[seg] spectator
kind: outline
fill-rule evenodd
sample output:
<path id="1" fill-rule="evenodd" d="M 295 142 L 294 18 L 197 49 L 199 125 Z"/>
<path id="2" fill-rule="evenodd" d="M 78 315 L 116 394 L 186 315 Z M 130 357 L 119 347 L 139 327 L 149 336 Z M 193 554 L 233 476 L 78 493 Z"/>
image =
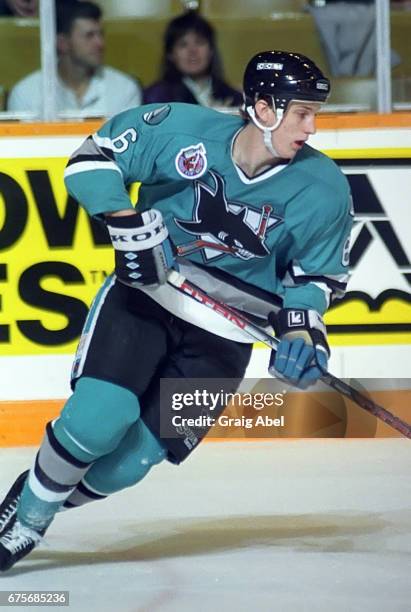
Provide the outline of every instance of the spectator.
<path id="1" fill-rule="evenodd" d="M 38 13 L 38 0 L 0 0 L 0 16 L 13 16 L 30 18 L 31 17 L 36 17 Z"/>
<path id="2" fill-rule="evenodd" d="M 196 104 L 211 107 L 239 107 L 242 103 L 242 94 L 228 85 L 223 79 L 221 63 L 219 57 L 214 29 L 205 19 L 192 10 L 170 21 L 164 35 L 164 44 L 161 79 L 146 89 L 143 94 L 145 103 L 156 102 L 171 102 L 175 101 Z"/>
<path id="3" fill-rule="evenodd" d="M 57 99 L 57 111 L 75 114 L 109 116 L 140 104 L 142 95 L 141 89 L 137 82 L 129 76 L 113 68 L 103 65 L 104 49 L 105 44 L 101 21 L 102 17 L 102 10 L 92 2 L 75 0 L 71 2 L 57 3 L 57 42 L 58 64 Z M 41 71 L 36 71 L 18 82 L 10 92 L 8 110 L 13 112 L 31 111 L 40 116 L 42 103 Z"/>

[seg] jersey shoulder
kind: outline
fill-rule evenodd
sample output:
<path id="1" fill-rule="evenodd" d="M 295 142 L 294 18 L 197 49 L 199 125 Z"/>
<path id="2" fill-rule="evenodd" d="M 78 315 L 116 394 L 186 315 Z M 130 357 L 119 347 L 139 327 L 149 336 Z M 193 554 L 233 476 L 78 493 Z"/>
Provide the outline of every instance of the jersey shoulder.
<path id="1" fill-rule="evenodd" d="M 319 189 L 337 191 L 341 190 L 343 194 L 349 191 L 349 184 L 344 174 L 335 162 L 325 154 L 306 144 L 303 149 L 298 155 L 296 160 L 296 164 L 299 170 L 310 175 L 313 180 L 313 184 L 317 185 Z"/>
<path id="2" fill-rule="evenodd" d="M 174 103 L 155 103 L 143 105 L 121 113 L 118 117 L 124 124 L 132 122 L 141 134 L 148 134 L 152 137 L 158 138 L 165 137 L 169 139 L 175 138 L 204 140 L 221 142 L 243 125 L 243 120 L 238 116 L 218 111 L 197 105 L 176 102 Z"/>
<path id="3" fill-rule="evenodd" d="M 325 154 L 309 146 L 305 145 L 298 155 L 293 164 L 297 179 L 296 181 L 303 189 L 304 197 L 309 202 L 312 213 L 321 218 L 324 226 L 351 213 L 352 201 L 350 187 L 347 179 L 336 163 Z"/>

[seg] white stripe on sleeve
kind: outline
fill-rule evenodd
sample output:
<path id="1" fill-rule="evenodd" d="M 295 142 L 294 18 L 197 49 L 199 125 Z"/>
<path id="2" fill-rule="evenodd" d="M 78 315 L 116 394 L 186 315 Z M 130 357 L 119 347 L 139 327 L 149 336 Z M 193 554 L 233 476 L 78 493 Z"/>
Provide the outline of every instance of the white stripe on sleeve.
<path id="1" fill-rule="evenodd" d="M 105 162 L 95 161 L 80 161 L 70 165 L 66 167 L 64 174 L 65 178 L 72 175 L 79 173 L 91 171 L 96 170 L 113 170 L 120 173 L 122 177 L 122 172 L 120 168 L 113 162 L 109 161 Z"/>
<path id="2" fill-rule="evenodd" d="M 116 150 L 111 139 L 107 137 L 103 137 L 96 135 L 98 134 L 93 134 L 92 137 L 93 140 L 98 147 L 101 147 L 116 151 Z"/>

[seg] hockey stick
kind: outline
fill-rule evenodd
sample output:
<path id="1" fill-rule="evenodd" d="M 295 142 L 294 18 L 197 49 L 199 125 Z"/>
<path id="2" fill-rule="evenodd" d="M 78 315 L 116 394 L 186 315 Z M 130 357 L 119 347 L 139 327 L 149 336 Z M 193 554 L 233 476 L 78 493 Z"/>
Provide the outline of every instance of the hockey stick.
<path id="1" fill-rule="evenodd" d="M 276 349 L 279 341 L 235 309 L 211 297 L 204 291 L 193 284 L 178 272 L 171 270 L 168 275 L 168 283 L 184 294 L 206 306 L 225 318 L 248 334 L 254 340 L 262 342 L 272 349 Z M 325 370 L 322 370 L 321 381 L 350 399 L 362 408 L 405 436 L 411 439 L 411 425 L 402 420 L 364 395 L 348 384 Z"/>
<path id="2" fill-rule="evenodd" d="M 235 254 L 239 249 L 239 248 L 199 239 L 180 246 L 176 247 L 178 256 L 185 256 L 191 254 L 196 251 L 202 249 L 213 249 L 224 253 L 228 253 Z"/>

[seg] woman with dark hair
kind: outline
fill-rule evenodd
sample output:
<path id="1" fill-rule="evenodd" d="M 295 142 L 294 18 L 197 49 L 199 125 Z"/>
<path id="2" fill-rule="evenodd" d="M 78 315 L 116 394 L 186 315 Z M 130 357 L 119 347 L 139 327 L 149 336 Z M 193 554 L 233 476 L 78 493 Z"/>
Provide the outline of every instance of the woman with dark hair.
<path id="1" fill-rule="evenodd" d="M 161 79 L 153 84 L 144 91 L 143 96 L 144 103 L 158 102 L 183 102 L 212 107 L 232 106 L 237 107 L 242 104 L 242 95 L 223 81 L 221 64 L 216 44 L 214 29 L 206 20 L 195 12 L 190 11 L 170 21 L 164 35 L 164 47 Z"/>

